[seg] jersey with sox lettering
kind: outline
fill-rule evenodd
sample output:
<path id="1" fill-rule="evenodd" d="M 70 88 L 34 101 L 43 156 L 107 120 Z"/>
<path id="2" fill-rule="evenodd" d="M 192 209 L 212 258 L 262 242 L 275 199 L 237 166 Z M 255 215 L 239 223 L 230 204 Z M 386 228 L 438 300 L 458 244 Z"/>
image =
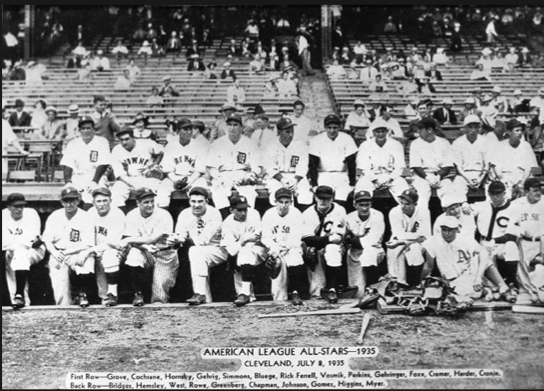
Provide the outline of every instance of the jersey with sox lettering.
<path id="1" fill-rule="evenodd" d="M 36 210 L 31 208 L 24 208 L 23 210 L 22 217 L 18 220 L 14 220 L 11 215 L 11 214 L 8 208 L 2 210 L 2 251 L 6 246 L 10 246 L 14 244 L 20 244 L 29 246 L 32 240 L 33 240 L 40 234 L 41 220 Z"/>
<path id="2" fill-rule="evenodd" d="M 276 208 L 272 208 L 266 211 L 262 220 L 262 229 L 263 227 L 262 242 L 267 248 L 271 248 L 275 244 L 288 249 L 301 249 L 301 245 L 303 233 L 303 227 L 301 223 L 303 219 L 303 214 L 297 209 L 292 206 L 284 217 L 280 216 Z"/>
<path id="3" fill-rule="evenodd" d="M 231 214 L 223 221 L 221 229 L 221 246 L 226 248 L 230 255 L 236 255 L 239 251 L 241 247 L 240 242 L 244 235 L 256 235 L 257 241 L 252 243 L 259 243 L 261 239 L 261 218 L 259 212 L 252 208 L 248 208 L 247 216 L 245 221 L 238 221 L 234 219 L 234 214 Z"/>
<path id="4" fill-rule="evenodd" d="M 363 249 L 351 248 L 349 252 L 350 256 L 354 259 L 359 259 L 364 250 L 370 247 L 373 247 L 378 249 L 382 248 L 382 241 L 385 229 L 385 223 L 383 213 L 375 209 L 371 208 L 369 217 L 364 222 L 359 216 L 358 211 L 354 211 L 347 215 L 346 220 L 347 230 L 359 238 L 362 248 Z"/>
<path id="5" fill-rule="evenodd" d="M 181 211 L 178 217 L 174 232 L 180 234 L 181 237 L 186 239 L 190 238 L 194 241 L 195 245 L 203 246 L 207 245 L 218 246 L 220 245 L 222 220 L 221 213 L 215 208 L 207 204 L 206 211 L 202 216 L 195 216 L 193 213 L 192 208 L 187 208 Z"/>
<path id="6" fill-rule="evenodd" d="M 97 166 L 111 164 L 111 154 L 108 140 L 104 137 L 95 135 L 89 143 L 85 143 L 82 137 L 78 137 L 69 142 L 63 154 L 60 164 L 72 168 L 74 174 L 87 174 L 94 175 Z"/>
<path id="7" fill-rule="evenodd" d="M 514 200 L 511 206 L 512 211 L 511 218 L 512 218 L 511 223 L 507 229 L 507 232 L 518 236 L 523 235 L 533 237 L 538 237 L 544 235 L 544 198 L 542 198 L 537 202 L 533 204 L 530 204 L 526 196 L 525 197 Z"/>
<path id="8" fill-rule="evenodd" d="M 358 149 L 352 137 L 345 133 L 339 132 L 335 140 L 330 139 L 327 133 L 325 132 L 316 136 L 310 141 L 309 154 L 320 157 L 319 172 L 343 172 L 348 171 L 344 160 L 351 155 L 357 153 Z"/>
<path id="9" fill-rule="evenodd" d="M 89 223 L 94 228 L 95 242 L 94 240 L 95 249 L 100 250 L 106 250 L 109 246 L 105 243 L 117 243 L 121 240 L 125 230 L 125 222 L 126 216 L 119 208 L 115 207 L 111 208 L 107 215 L 103 216 L 100 216 L 96 208 L 93 207 L 87 211 L 89 219 Z"/>
<path id="10" fill-rule="evenodd" d="M 257 167 L 261 166 L 260 155 L 260 150 L 256 142 L 246 136 L 242 135 L 239 141 L 235 144 L 232 143 L 228 135 L 219 138 L 212 143 L 210 147 L 207 160 L 208 166 L 216 168 L 221 172 L 226 171 L 248 171 L 259 172 Z"/>
<path id="11" fill-rule="evenodd" d="M 173 173 L 180 176 L 190 176 L 195 170 L 201 173 L 206 172 L 206 162 L 209 146 L 203 142 L 196 139 L 192 139 L 188 144 L 184 146 L 179 143 L 179 141 L 167 144 L 164 150 L 164 155 L 161 164 L 162 168 L 165 173 Z"/>
<path id="12" fill-rule="evenodd" d="M 74 216 L 70 219 L 67 218 L 64 208 L 52 212 L 47 219 L 43 236 L 43 240 L 52 242 L 57 249 L 64 249 L 69 250 L 74 247 L 76 243 L 82 242 L 91 246 L 94 244 L 94 229 L 93 225 L 89 224 L 89 216 L 87 212 L 82 209 L 78 208 Z"/>
<path id="13" fill-rule="evenodd" d="M 304 222 L 303 233 L 303 237 L 314 236 L 328 236 L 335 233 L 339 234 L 343 236 L 346 231 L 346 210 L 341 206 L 333 202 L 331 205 L 331 209 L 324 215 L 319 214 L 317 210 L 317 205 L 314 205 L 306 209 L 303 213 Z"/>
<path id="14" fill-rule="evenodd" d="M 150 139 L 136 139 L 134 148 L 130 151 L 129 151 L 120 144 L 114 147 L 112 151 L 112 166 L 116 177 L 123 175 L 127 175 L 131 177 L 137 177 L 142 176 L 141 170 L 152 163 L 152 157 L 161 153 L 163 149 L 161 145 Z"/>
<path id="15" fill-rule="evenodd" d="M 280 141 L 278 137 L 270 143 L 262 146 L 263 157 L 265 162 L 266 171 L 270 177 L 274 177 L 277 173 L 293 173 L 304 178 L 306 177 L 308 170 L 308 161 L 309 157 L 306 144 L 304 141 L 294 139 L 286 148 Z"/>
<path id="16" fill-rule="evenodd" d="M 482 240 L 488 241 L 494 238 L 505 234 L 510 221 L 512 212 L 511 202 L 509 199 L 502 207 L 495 208 L 489 200 L 473 203 L 470 206 L 476 219 L 476 225 Z"/>

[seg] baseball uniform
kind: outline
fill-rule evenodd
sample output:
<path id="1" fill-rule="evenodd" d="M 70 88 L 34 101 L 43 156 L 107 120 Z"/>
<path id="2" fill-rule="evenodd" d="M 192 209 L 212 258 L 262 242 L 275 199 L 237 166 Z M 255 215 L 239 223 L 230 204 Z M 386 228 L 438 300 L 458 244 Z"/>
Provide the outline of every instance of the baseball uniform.
<path id="1" fill-rule="evenodd" d="M 276 201 L 274 195 L 277 190 L 283 187 L 287 187 L 296 182 L 296 176 L 302 177 L 296 188 L 295 195 L 299 203 L 304 204 L 311 204 L 313 200 L 313 193 L 311 192 L 310 185 L 307 179 L 308 165 L 308 148 L 303 141 L 293 139 L 286 148 L 277 137 L 273 142 L 264 145 L 262 149 L 264 165 L 266 170 L 266 185 L 270 195 L 269 200 L 271 205 L 275 205 Z M 283 181 L 279 181 L 273 177 L 280 173 Z"/>
<path id="2" fill-rule="evenodd" d="M 430 239 L 431 235 L 431 222 L 429 209 L 425 206 L 417 205 L 412 216 L 409 216 L 403 213 L 399 205 L 391 209 L 388 216 L 391 228 L 391 238 L 401 241 L 408 241 L 409 245 L 402 245 L 392 249 L 387 249 L 387 260 L 388 272 L 394 277 L 396 277 L 398 282 L 408 285 L 406 278 L 406 266 L 421 266 L 424 262 L 423 251 L 422 244 L 413 241 L 420 236 Z"/>
<path id="3" fill-rule="evenodd" d="M 382 241 L 385 228 L 385 223 L 383 214 L 379 211 L 371 208 L 369 217 L 364 222 L 359 216 L 358 211 L 354 211 L 346 216 L 347 231 L 352 233 L 359 239 L 362 249 L 351 247 L 348 252 L 347 264 L 348 282 L 348 286 L 358 286 L 357 296 L 361 298 L 364 293 L 365 281 L 363 274 L 363 268 L 370 266 L 378 266 L 378 257 L 385 252 L 382 247 Z"/>
<path id="4" fill-rule="evenodd" d="M 488 155 L 490 154 L 491 150 L 483 137 L 478 135 L 475 141 L 472 144 L 465 135 L 458 138 L 452 143 L 453 159 L 455 165 L 463 171 L 469 180 L 478 180 L 484 170 L 487 170 L 488 164 Z M 469 187 L 468 188 L 469 183 L 465 181 L 465 194 L 468 193 Z"/>
<path id="5" fill-rule="evenodd" d="M 274 300 L 288 300 L 288 285 L 294 286 L 303 282 L 299 281 L 289 281 L 289 268 L 300 266 L 304 265 L 302 254 L 302 245 L 303 227 L 301 223 L 303 220 L 303 214 L 297 209 L 291 206 L 288 213 L 284 217 L 280 216 L 276 208 L 272 208 L 265 212 L 262 221 L 262 243 L 269 249 L 276 249 L 281 255 L 282 264 L 279 275 L 271 281 L 271 291 Z"/>
<path id="6" fill-rule="evenodd" d="M 476 230 L 476 226 L 474 216 L 471 211 L 468 215 L 463 212 L 461 212 L 458 218 L 459 223 L 459 231 L 458 236 L 464 237 L 471 240 L 474 240 Z M 433 228 L 433 235 L 440 235 L 442 230 L 441 229 L 441 224 L 448 215 L 444 212 L 438 216 L 434 223 Z"/>
<path id="7" fill-rule="evenodd" d="M 175 284 L 179 268 L 179 263 L 177 251 L 165 243 L 165 240 L 161 240 L 155 244 L 160 250 L 152 254 L 147 251 L 143 251 L 133 246 L 128 253 L 126 261 L 126 265 L 137 268 L 153 267 L 152 289 L 151 302 L 159 302 L 168 303 L 170 296 L 170 291 Z M 134 209 L 127 214 L 125 222 L 125 229 L 124 236 L 131 237 L 143 237 L 154 236 L 164 233 L 172 233 L 173 221 L 171 214 L 162 208 L 155 207 L 153 213 L 147 218 L 143 217 L 139 208 Z"/>
<path id="8" fill-rule="evenodd" d="M 52 242 L 57 249 L 67 252 L 86 244 L 90 248 L 94 242 L 94 228 L 92 224 L 89 224 L 89 217 L 86 211 L 78 208 L 74 216 L 70 219 L 67 218 L 65 210 L 61 209 L 52 212 L 47 219 L 44 232 L 42 237 L 45 242 Z M 71 288 L 69 274 L 72 269 L 77 275 L 86 274 L 93 274 L 95 270 L 95 258 L 91 256 L 86 259 L 82 266 L 75 265 L 70 267 L 69 264 L 82 262 L 83 253 L 80 251 L 67 257 L 64 262 L 61 263 L 51 255 L 49 263 L 49 271 L 56 305 L 68 305 L 72 304 L 71 293 Z"/>
<path id="9" fill-rule="evenodd" d="M 250 178 L 253 175 L 259 174 L 259 168 L 262 164 L 260 160 L 260 150 L 255 142 L 246 136 L 242 135 L 239 141 L 234 145 L 228 135 L 219 138 L 212 143 L 208 154 L 207 163 L 208 167 L 214 168 L 219 171 L 219 177 L 212 179 L 212 191 L 214 204 L 219 210 L 229 206 L 228 196 L 230 197 L 233 186 L 242 195 L 246 197 L 250 206 L 255 208 L 255 202 L 257 194 L 255 185 L 238 185 L 237 183 L 241 180 Z"/>
<path id="10" fill-rule="evenodd" d="M 310 236 L 317 236 L 324 237 L 335 233 L 344 236 L 346 229 L 346 212 L 343 207 L 333 202 L 329 211 L 324 215 L 319 214 L 315 205 L 306 209 L 303 213 L 303 238 Z M 318 263 L 314 271 L 308 269 L 308 277 L 310 284 L 310 293 L 312 297 L 321 297 L 321 290 L 326 287 L 325 265 L 336 267 L 340 267 L 342 262 L 342 257 L 344 248 L 342 244 L 338 244 L 330 243 L 318 251 Z"/>
<path id="11" fill-rule="evenodd" d="M 112 188 L 112 205 L 119 207 L 125 206 L 125 202 L 129 198 L 131 189 L 137 189 L 143 187 L 151 188 L 153 191 L 157 192 L 160 182 L 158 178 L 147 178 L 142 174 L 142 170 L 153 163 L 152 157 L 161 153 L 163 149 L 161 145 L 150 139 L 143 139 L 136 139 L 134 147 L 130 152 L 120 144 L 114 147 L 111 153 L 112 166 L 116 180 Z M 129 186 L 125 181 L 118 179 L 122 176 L 129 176 L 133 186 Z"/>
<path id="12" fill-rule="evenodd" d="M 6 208 L 2 210 L 2 251 L 6 251 L 6 278 L 10 297 L 13 297 L 16 291 L 16 281 L 15 272 L 18 270 L 30 271 L 30 266 L 37 263 L 43 259 L 45 254 L 45 246 L 43 245 L 35 249 L 31 247 L 31 243 L 40 233 L 41 222 L 38 213 L 33 208 L 23 208 L 22 217 L 18 220 L 14 220 L 11 215 L 10 210 Z M 30 300 L 28 294 L 28 281 L 25 288 L 25 302 L 30 304 Z"/>
<path id="13" fill-rule="evenodd" d="M 327 133 L 325 132 L 316 136 L 310 141 L 309 154 L 320 158 L 318 170 L 318 181 L 317 185 L 326 185 L 336 189 L 336 199 L 345 201 L 352 189 L 350 185 L 347 168 L 345 160 L 348 156 L 353 155 L 358 151 L 357 147 L 352 137 L 343 132 L 339 132 L 335 140 L 330 139 Z"/>
<path id="14" fill-rule="evenodd" d="M 366 190 L 372 194 L 377 185 L 374 181 L 382 183 L 392 180 L 388 187 L 395 200 L 398 202 L 398 196 L 405 190 L 409 188 L 409 184 L 401 176 L 402 172 L 405 167 L 404 148 L 400 142 L 391 138 L 387 138 L 385 144 L 380 147 L 374 139 L 365 141 L 360 145 L 357 157 L 357 169 L 362 171 L 362 175 L 356 185 L 355 192 L 362 190 Z"/>
<path id="15" fill-rule="evenodd" d="M 191 267 L 191 272 L 194 292 L 206 296 L 206 302 L 211 303 L 212 299 L 209 281 L 209 268 L 218 265 L 227 261 L 228 253 L 226 248 L 220 247 L 222 218 L 220 212 L 214 207 L 207 205 L 205 214 L 201 216 L 195 216 L 191 208 L 187 208 L 181 211 L 178 217 L 174 232 L 182 238 L 193 239 L 194 245 L 189 248 L 188 254 Z"/>
<path id="16" fill-rule="evenodd" d="M 111 162 L 111 157 L 109 143 L 107 139 L 103 137 L 95 135 L 89 143 L 85 143 L 82 137 L 77 138 L 68 143 L 60 163 L 62 165 L 72 168 L 72 184 L 82 195 L 83 202 L 92 203 L 92 195 L 87 189 L 92 181 L 98 166 L 103 165 L 109 165 Z M 97 185 L 106 187 L 106 176 L 104 174 Z"/>

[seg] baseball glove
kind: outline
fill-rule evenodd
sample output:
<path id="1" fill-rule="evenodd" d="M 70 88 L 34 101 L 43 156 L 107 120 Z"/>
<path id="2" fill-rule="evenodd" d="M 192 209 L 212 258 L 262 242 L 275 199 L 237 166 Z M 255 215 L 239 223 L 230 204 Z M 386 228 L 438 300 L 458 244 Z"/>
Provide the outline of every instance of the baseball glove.
<path id="1" fill-rule="evenodd" d="M 271 279 L 273 279 L 277 278 L 281 270 L 281 260 L 279 257 L 275 257 L 268 255 L 268 256 L 265 262 L 265 266 L 267 270 L 268 274 Z"/>
<path id="2" fill-rule="evenodd" d="M 176 190 L 184 190 L 187 186 L 188 181 L 187 177 L 183 177 L 182 179 L 178 180 L 174 183 L 174 186 Z"/>
<path id="3" fill-rule="evenodd" d="M 314 247 L 308 247 L 303 243 L 302 248 L 303 246 L 303 260 L 307 267 L 308 267 L 313 271 L 315 271 L 315 269 L 318 263 L 318 250 Z"/>
<path id="4" fill-rule="evenodd" d="M 150 178 L 155 178 L 161 180 L 164 178 L 164 174 L 162 170 L 159 165 L 155 164 L 153 164 L 146 167 L 142 170 L 142 173 L 145 177 Z"/>

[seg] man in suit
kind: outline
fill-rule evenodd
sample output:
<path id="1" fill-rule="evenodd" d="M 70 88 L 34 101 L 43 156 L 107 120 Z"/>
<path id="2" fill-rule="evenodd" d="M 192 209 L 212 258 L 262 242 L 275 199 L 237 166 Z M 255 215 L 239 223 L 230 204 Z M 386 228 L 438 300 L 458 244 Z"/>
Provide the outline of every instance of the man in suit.
<path id="1" fill-rule="evenodd" d="M 429 77 L 431 82 L 436 81 L 443 81 L 441 73 L 438 69 L 437 71 L 437 67 L 435 63 L 431 63 L 430 68 L 428 71 L 425 71 L 424 75 Z"/>
<path id="2" fill-rule="evenodd" d="M 29 113 L 24 110 L 25 103 L 20 99 L 16 99 L 15 105 L 16 111 L 11 114 L 9 118 L 9 124 L 13 127 L 29 127 L 32 119 Z"/>
<path id="3" fill-rule="evenodd" d="M 437 108 L 433 113 L 433 118 L 435 118 L 441 125 L 446 124 L 450 124 L 454 125 L 457 124 L 457 119 L 455 113 L 452 109 L 453 102 L 451 98 L 445 98 L 442 103 L 442 107 Z"/>
<path id="4" fill-rule="evenodd" d="M 521 55 L 519 55 L 516 66 L 519 67 L 530 67 L 532 64 L 532 58 L 527 47 L 524 47 L 521 51 Z"/>

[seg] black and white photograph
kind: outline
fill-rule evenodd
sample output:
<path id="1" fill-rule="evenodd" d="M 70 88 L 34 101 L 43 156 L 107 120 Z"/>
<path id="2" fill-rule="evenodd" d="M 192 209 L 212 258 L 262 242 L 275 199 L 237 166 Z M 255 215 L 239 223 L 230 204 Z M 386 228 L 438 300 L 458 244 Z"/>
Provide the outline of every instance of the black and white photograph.
<path id="1" fill-rule="evenodd" d="M 544 6 L 535 5 L 84 5 L 35 5 L 2 5 L 2 389 L 448 389 L 452 388 L 543 389 L 544 381 Z"/>

